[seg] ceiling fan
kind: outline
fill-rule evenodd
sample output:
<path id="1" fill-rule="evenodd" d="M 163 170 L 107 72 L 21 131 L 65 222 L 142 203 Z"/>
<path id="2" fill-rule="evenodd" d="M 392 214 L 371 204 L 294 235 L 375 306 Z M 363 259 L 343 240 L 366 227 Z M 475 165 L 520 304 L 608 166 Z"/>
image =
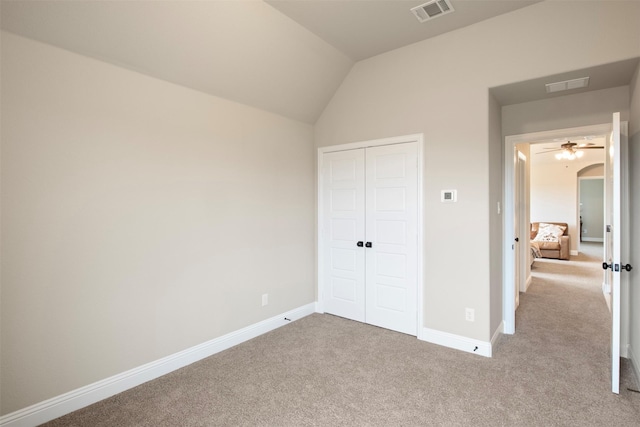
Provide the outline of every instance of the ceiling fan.
<path id="1" fill-rule="evenodd" d="M 585 153 L 581 150 L 590 149 L 604 149 L 604 146 L 597 146 L 591 143 L 579 144 L 574 142 L 568 141 L 560 145 L 560 148 L 546 148 L 538 154 L 541 154 L 553 152 L 559 152 L 555 154 L 556 159 L 561 160 L 563 159 L 572 160 L 576 158 L 581 158 Z"/>

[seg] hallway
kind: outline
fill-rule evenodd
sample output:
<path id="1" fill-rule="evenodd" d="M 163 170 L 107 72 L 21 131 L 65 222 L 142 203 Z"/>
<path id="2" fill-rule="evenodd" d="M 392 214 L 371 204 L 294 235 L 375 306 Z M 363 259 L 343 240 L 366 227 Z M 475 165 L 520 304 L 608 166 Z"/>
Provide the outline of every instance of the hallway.
<path id="1" fill-rule="evenodd" d="M 573 257 L 568 261 L 540 258 L 536 259 L 531 270 L 532 282 L 527 292 L 520 294 L 520 306 L 516 312 L 517 330 L 516 335 L 530 339 L 529 345 L 544 347 L 553 352 L 557 359 L 570 365 L 572 369 L 583 369 L 583 375 L 592 376 L 592 386 L 597 388 L 610 387 L 610 314 L 602 289 L 603 274 L 602 265 L 603 243 L 581 242 L 579 255 Z M 621 396 L 626 395 L 640 403 L 640 395 L 628 392 L 627 387 L 637 391 L 629 360 L 621 358 Z"/>

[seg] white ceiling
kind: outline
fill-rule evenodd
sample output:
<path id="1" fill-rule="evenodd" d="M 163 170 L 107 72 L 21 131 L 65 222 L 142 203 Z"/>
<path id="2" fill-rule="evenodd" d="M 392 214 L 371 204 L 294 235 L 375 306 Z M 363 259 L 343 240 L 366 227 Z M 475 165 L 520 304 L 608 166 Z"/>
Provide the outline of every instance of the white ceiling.
<path id="1" fill-rule="evenodd" d="M 317 35 L 356 61 L 364 59 L 454 30 L 536 3 L 542 0 L 451 0 L 454 12 L 421 24 L 409 10 L 414 7 L 425 3 L 429 0 L 264 0 L 269 4 Z"/>
<path id="2" fill-rule="evenodd" d="M 427 0 L 171 0 L 165 1 L 67 0 L 45 1 L 3 0 L 0 4 L 1 25 L 4 30 L 167 81 L 308 123 L 314 123 L 356 61 L 534 4 L 540 0 L 451 0 L 455 12 L 422 24 L 410 13 L 410 8 Z M 580 77 L 586 73 L 592 77 L 588 90 L 628 85 L 638 59 L 495 88 L 491 91 L 502 105 L 524 102 L 545 97 L 544 84 L 557 79 Z"/>
<path id="3" fill-rule="evenodd" d="M 1 20 L 2 29 L 174 83 L 309 123 L 314 123 L 352 66 L 353 60 L 262 1 L 12 1 L 2 0 Z"/>

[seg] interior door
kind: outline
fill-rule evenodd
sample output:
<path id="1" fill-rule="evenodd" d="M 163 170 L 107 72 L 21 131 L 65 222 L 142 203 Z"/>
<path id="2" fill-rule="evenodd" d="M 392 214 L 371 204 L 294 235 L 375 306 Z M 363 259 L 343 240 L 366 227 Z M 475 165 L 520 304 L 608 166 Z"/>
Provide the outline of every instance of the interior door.
<path id="1" fill-rule="evenodd" d="M 611 314 L 612 318 L 611 347 L 611 370 L 612 392 L 619 393 L 620 373 L 620 348 L 621 286 L 620 261 L 622 257 L 621 248 L 621 227 L 622 223 L 621 212 L 621 177 L 621 147 L 620 114 L 614 113 L 611 133 L 605 145 L 605 203 L 606 207 L 605 218 L 605 262 L 602 266 L 606 269 L 605 276 L 605 282 L 610 288 Z"/>
<path id="2" fill-rule="evenodd" d="M 522 175 L 521 174 L 521 161 L 519 156 L 520 152 L 518 150 L 514 150 L 515 161 L 514 202 L 514 236 L 515 236 L 513 244 L 515 262 L 514 263 L 514 293 L 515 299 L 514 306 L 516 310 L 519 306 L 520 275 L 522 267 L 521 262 L 521 257 L 520 253 L 521 247 L 519 240 L 520 240 L 521 217 L 520 212 L 521 195 L 520 191 Z"/>
<path id="3" fill-rule="evenodd" d="M 417 336 L 417 143 L 401 144 L 366 148 L 366 243 L 365 247 L 366 265 L 366 323 Z"/>
<path id="4" fill-rule="evenodd" d="M 324 153 L 323 160 L 323 239 L 324 303 L 326 312 L 361 322 L 365 322 L 365 254 L 364 250 L 365 228 L 364 176 L 365 166 L 364 149 Z"/>

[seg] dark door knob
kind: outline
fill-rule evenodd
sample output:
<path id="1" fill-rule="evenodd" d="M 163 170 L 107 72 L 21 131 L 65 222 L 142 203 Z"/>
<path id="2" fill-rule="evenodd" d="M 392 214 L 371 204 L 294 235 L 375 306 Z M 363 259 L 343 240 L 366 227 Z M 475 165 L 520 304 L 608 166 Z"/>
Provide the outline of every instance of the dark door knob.
<path id="1" fill-rule="evenodd" d="M 363 247 L 363 243 L 364 245 L 363 241 L 358 241 L 357 244 L 358 247 Z"/>
<path id="2" fill-rule="evenodd" d="M 610 268 L 613 270 L 613 264 L 609 264 L 605 262 L 602 263 L 602 267 L 605 271 L 606 270 Z"/>
<path id="3" fill-rule="evenodd" d="M 371 248 L 372 247 L 372 243 L 370 242 L 366 242 L 365 246 L 368 248 Z"/>
<path id="4" fill-rule="evenodd" d="M 516 242 L 519 242 L 519 238 L 517 236 L 515 239 Z"/>
<path id="5" fill-rule="evenodd" d="M 630 264 L 626 264 L 621 266 L 622 269 L 627 271 L 628 272 L 632 270 L 632 266 Z"/>

